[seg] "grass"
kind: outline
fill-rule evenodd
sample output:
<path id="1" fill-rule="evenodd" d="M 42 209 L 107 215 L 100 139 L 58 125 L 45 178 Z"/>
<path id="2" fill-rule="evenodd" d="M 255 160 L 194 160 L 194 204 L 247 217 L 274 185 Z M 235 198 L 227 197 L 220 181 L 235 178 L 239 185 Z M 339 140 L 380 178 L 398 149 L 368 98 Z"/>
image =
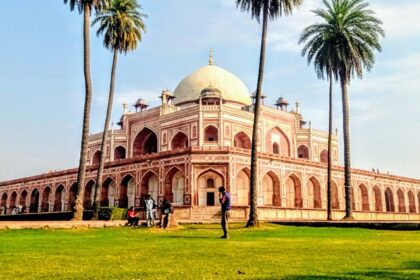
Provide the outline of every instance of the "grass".
<path id="1" fill-rule="evenodd" d="M 228 241 L 219 239 L 221 231 L 218 225 L 185 225 L 179 228 L 164 231 L 159 229 L 131 228 L 80 229 L 66 230 L 0 230 L 0 279 L 420 279 L 420 232 L 384 231 L 351 228 L 347 229 L 296 227 L 265 224 L 257 229 L 245 229 L 242 224 L 231 225 L 231 237 Z"/>

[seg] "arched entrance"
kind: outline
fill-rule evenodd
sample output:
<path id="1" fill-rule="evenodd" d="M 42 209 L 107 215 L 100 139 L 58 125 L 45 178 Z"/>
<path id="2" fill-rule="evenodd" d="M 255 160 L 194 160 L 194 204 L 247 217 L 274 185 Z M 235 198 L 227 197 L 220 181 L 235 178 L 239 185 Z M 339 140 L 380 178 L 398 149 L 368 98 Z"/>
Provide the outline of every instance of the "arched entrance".
<path id="1" fill-rule="evenodd" d="M 360 184 L 359 187 L 359 201 L 361 204 L 361 210 L 364 211 L 369 211 L 369 200 L 367 187 L 363 184 Z"/>
<path id="2" fill-rule="evenodd" d="M 55 212 L 64 211 L 65 203 L 65 190 L 63 185 L 59 185 L 56 189 L 55 193 L 54 204 L 54 210 Z"/>
<path id="3" fill-rule="evenodd" d="M 99 164 L 101 155 L 101 150 L 100 152 L 99 150 L 95 152 L 92 158 L 92 164 L 95 165 Z"/>
<path id="4" fill-rule="evenodd" d="M 218 142 L 218 130 L 215 126 L 211 125 L 210 125 L 206 127 L 204 131 L 204 141 L 207 142 Z"/>
<path id="5" fill-rule="evenodd" d="M 315 177 L 311 177 L 308 181 L 307 185 L 308 199 L 307 197 L 308 204 L 308 208 L 316 208 L 314 209 L 322 208 L 321 193 L 321 187 L 319 182 Z"/>
<path id="6" fill-rule="evenodd" d="M 116 188 L 115 182 L 110 178 L 107 178 L 103 183 L 102 185 L 101 192 L 100 206 L 103 207 L 114 207 L 115 190 Z"/>
<path id="7" fill-rule="evenodd" d="M 392 190 L 391 192 L 390 188 L 387 188 L 385 191 L 385 198 L 386 212 L 395 212 L 394 202 Z"/>
<path id="8" fill-rule="evenodd" d="M 292 174 L 287 178 L 286 183 L 286 206 L 289 208 L 301 208 L 303 207 L 301 187 L 301 182 L 299 178 L 296 175 Z"/>
<path id="9" fill-rule="evenodd" d="M 332 209 L 339 209 L 340 207 L 339 199 L 338 190 L 337 184 L 333 181 L 331 181 L 331 196 L 332 202 L 331 200 L 332 205 Z"/>
<path id="10" fill-rule="evenodd" d="M 410 214 L 411 213 L 415 213 L 416 211 L 415 198 L 413 193 L 410 189 L 408 192 L 409 209 Z"/>
<path id="11" fill-rule="evenodd" d="M 247 134 L 244 133 L 244 132 L 240 132 L 236 134 L 234 138 L 234 147 L 245 149 L 251 149 L 251 143 L 250 139 Z"/>
<path id="12" fill-rule="evenodd" d="M 262 183 L 263 183 L 263 203 L 261 203 L 265 206 L 281 206 L 280 187 L 280 181 L 277 175 L 272 171 L 270 171 L 264 175 Z"/>
<path id="13" fill-rule="evenodd" d="M 218 187 L 223 186 L 224 182 L 223 177 L 218 173 L 212 170 L 203 173 L 199 176 L 197 181 L 198 183 L 198 206 L 212 206 L 219 205 L 218 194 Z"/>
<path id="14" fill-rule="evenodd" d="M 320 154 L 320 162 L 327 164 L 328 162 L 328 151 L 326 150 L 322 150 L 322 152 Z"/>
<path id="15" fill-rule="evenodd" d="M 125 159 L 126 157 L 126 150 L 123 146 L 119 146 L 114 149 L 114 160 L 116 160 Z"/>
<path id="16" fill-rule="evenodd" d="M 26 190 L 23 190 L 20 195 L 19 204 L 21 207 L 22 205 L 22 213 L 26 213 L 27 203 L 27 196 L 28 194 Z"/>
<path id="17" fill-rule="evenodd" d="M 149 171 L 142 177 L 141 184 L 141 188 L 140 192 L 141 196 L 141 204 L 143 204 L 143 200 L 149 195 L 150 195 L 156 203 L 158 200 L 158 187 L 159 187 L 157 174 L 153 173 L 155 172 Z"/>
<path id="18" fill-rule="evenodd" d="M 92 207 L 94 193 L 95 185 L 95 181 L 91 180 L 89 180 L 85 187 L 84 198 L 84 200 L 83 205 L 84 209 L 91 209 Z"/>
<path id="19" fill-rule="evenodd" d="M 119 207 L 122 208 L 127 208 L 133 206 L 135 206 L 135 187 L 136 183 L 134 179 L 131 175 L 126 175 L 122 181 L 120 186 L 119 195 Z"/>
<path id="20" fill-rule="evenodd" d="M 157 151 L 157 143 L 158 143 L 156 134 L 151 130 L 148 128 L 143 128 L 136 137 L 133 143 L 133 157 L 135 157 L 139 156 L 143 154 L 147 154 L 156 153 Z"/>
<path id="21" fill-rule="evenodd" d="M 51 190 L 52 189 L 48 186 L 44 188 L 42 196 L 41 211 L 42 212 L 49 212 L 50 202 Z"/>
<path id="22" fill-rule="evenodd" d="M 282 156 L 285 156 L 290 157 L 290 143 L 285 133 L 277 127 L 273 127 L 275 128 L 270 129 L 266 135 L 265 140 L 265 146 L 266 152 L 274 154 L 278 154 Z"/>
<path id="23" fill-rule="evenodd" d="M 8 196 L 7 193 L 3 193 L 2 198 L 1 196 L 1 201 L 0 206 L 1 210 L 0 214 L 6 214 L 7 212 L 7 200 Z"/>
<path id="24" fill-rule="evenodd" d="M 309 148 L 305 145 L 300 145 L 298 148 L 297 152 L 298 154 L 298 158 L 305 159 L 309 159 Z"/>
<path id="25" fill-rule="evenodd" d="M 11 195 L 9 205 L 9 209 L 10 213 L 12 212 L 15 207 L 17 207 L 16 202 L 17 197 L 17 193 L 15 192 L 14 191 Z"/>
<path id="26" fill-rule="evenodd" d="M 31 194 L 31 199 L 29 212 L 32 213 L 36 213 L 38 212 L 39 200 L 39 195 L 40 197 L 39 191 L 38 189 L 34 189 Z"/>
<path id="27" fill-rule="evenodd" d="M 400 189 L 397 190 L 398 204 L 398 208 L 400 213 L 405 213 L 406 211 L 404 195 L 403 191 Z"/>
<path id="28" fill-rule="evenodd" d="M 376 186 L 375 185 L 373 189 L 375 201 L 375 211 L 380 212 L 378 211 L 383 211 L 382 201 L 381 198 L 381 194 L 380 189 Z"/>
<path id="29" fill-rule="evenodd" d="M 183 205 L 184 203 L 184 199 L 185 179 L 184 174 L 178 168 L 174 167 L 166 174 L 164 189 L 164 196 L 170 203 L 171 201 L 173 205 Z"/>
<path id="30" fill-rule="evenodd" d="M 188 146 L 188 138 L 186 134 L 182 132 L 178 132 L 172 139 L 171 144 L 171 149 L 178 149 L 187 148 Z"/>
<path id="31" fill-rule="evenodd" d="M 77 193 L 78 189 L 77 183 L 73 183 L 70 188 L 69 194 L 68 207 L 67 211 L 73 211 L 76 204 Z"/>
<path id="32" fill-rule="evenodd" d="M 247 168 L 243 168 L 243 169 L 239 171 L 236 177 L 236 183 L 232 188 L 232 189 L 236 195 L 236 205 L 241 206 L 248 206 L 250 202 L 249 192 L 250 184 L 250 170 Z"/>

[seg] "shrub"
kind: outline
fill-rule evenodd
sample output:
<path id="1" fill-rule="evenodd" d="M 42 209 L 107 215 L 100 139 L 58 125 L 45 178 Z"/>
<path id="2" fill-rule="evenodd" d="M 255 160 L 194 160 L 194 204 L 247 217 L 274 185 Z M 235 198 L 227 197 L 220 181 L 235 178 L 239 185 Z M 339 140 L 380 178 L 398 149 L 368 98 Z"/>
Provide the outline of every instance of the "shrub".
<path id="1" fill-rule="evenodd" d="M 112 208 L 111 220 L 123 220 L 127 219 L 127 209 L 125 208 Z"/>

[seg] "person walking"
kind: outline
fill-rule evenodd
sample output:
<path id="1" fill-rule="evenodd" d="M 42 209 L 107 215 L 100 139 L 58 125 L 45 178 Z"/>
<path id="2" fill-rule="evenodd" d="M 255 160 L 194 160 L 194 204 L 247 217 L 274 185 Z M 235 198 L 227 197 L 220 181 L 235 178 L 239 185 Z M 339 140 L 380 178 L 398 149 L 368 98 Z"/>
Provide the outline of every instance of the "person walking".
<path id="1" fill-rule="evenodd" d="M 146 223 L 147 227 L 155 226 L 154 225 L 154 204 L 155 204 L 151 196 L 149 195 L 148 195 L 145 201 L 146 217 Z"/>
<path id="2" fill-rule="evenodd" d="M 221 218 L 221 224 L 224 234 L 221 238 L 228 239 L 229 237 L 228 232 L 228 228 L 229 212 L 231 208 L 231 199 L 230 194 L 226 191 L 224 186 L 220 186 L 222 187 L 219 187 L 219 199 L 221 206 L 222 217 Z"/>

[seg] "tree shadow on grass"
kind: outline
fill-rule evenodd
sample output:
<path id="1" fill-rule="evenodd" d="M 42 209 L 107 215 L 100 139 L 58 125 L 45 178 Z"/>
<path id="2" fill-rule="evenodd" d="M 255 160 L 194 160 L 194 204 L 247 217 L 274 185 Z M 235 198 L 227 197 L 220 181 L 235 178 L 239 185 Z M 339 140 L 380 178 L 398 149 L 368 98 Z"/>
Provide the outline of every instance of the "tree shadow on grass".
<path id="1" fill-rule="evenodd" d="M 179 235 L 181 236 L 175 235 L 162 235 L 164 236 L 160 236 L 160 238 L 177 239 L 216 239 L 218 238 L 207 236 L 187 236 Z"/>

